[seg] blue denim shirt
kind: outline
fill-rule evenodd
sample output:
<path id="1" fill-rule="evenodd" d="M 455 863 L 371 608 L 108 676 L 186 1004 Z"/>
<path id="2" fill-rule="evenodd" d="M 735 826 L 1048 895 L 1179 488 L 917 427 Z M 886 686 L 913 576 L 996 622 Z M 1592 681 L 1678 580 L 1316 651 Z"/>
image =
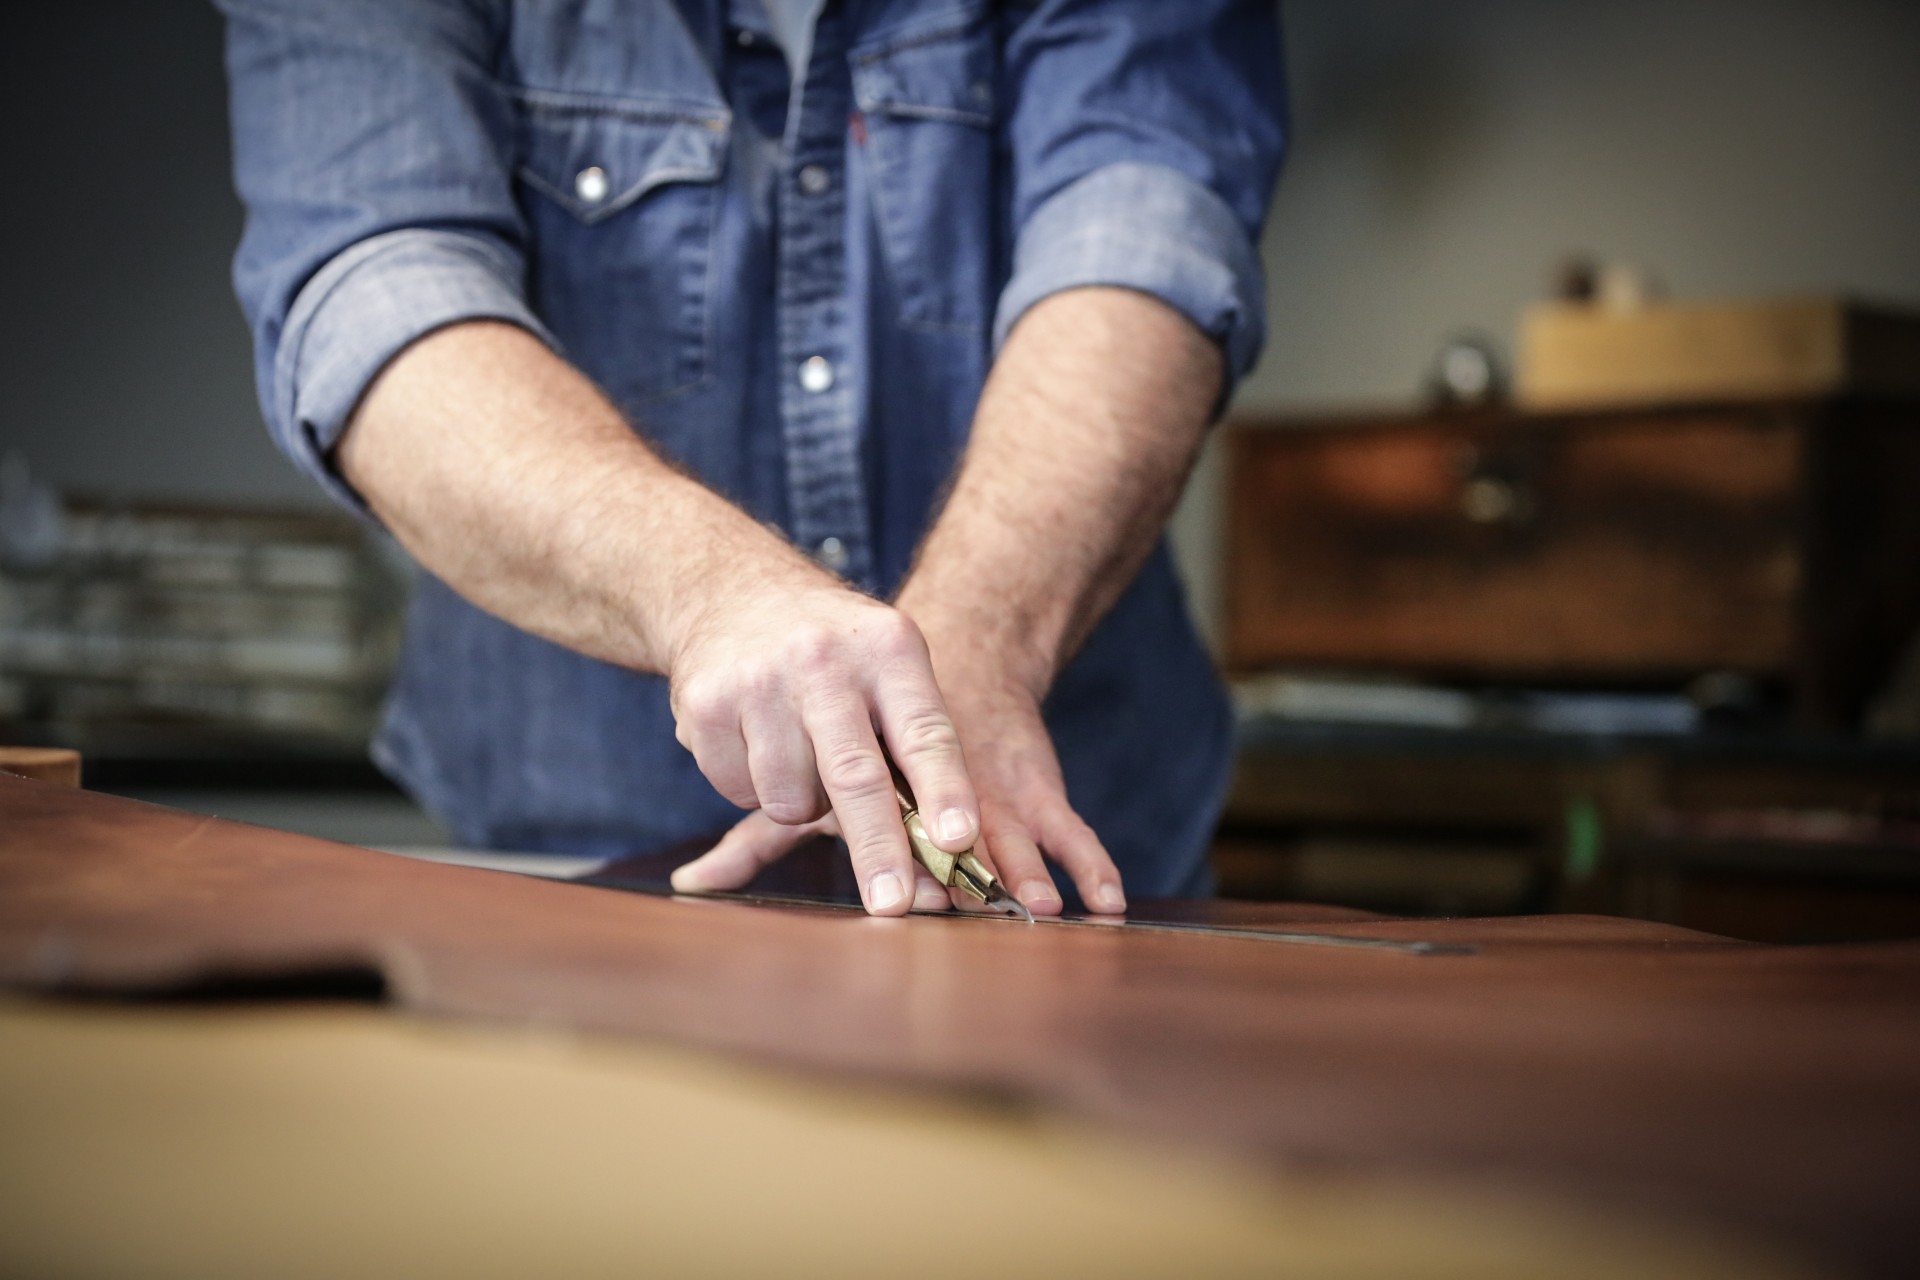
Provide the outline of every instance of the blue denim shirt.
<path id="1" fill-rule="evenodd" d="M 800 76 L 792 75 L 756 0 L 226 0 L 237 185 L 250 213 L 234 276 L 256 338 L 258 384 L 279 445 L 346 505 L 359 506 L 330 455 L 361 394 L 388 359 L 431 329 L 479 317 L 522 325 L 591 376 L 653 445 L 867 591 L 895 591 L 959 453 L 995 349 L 1022 312 L 1049 293 L 1084 285 L 1125 286 L 1163 299 L 1220 342 L 1233 377 L 1248 369 L 1262 341 L 1264 286 L 1254 246 L 1282 151 L 1283 91 L 1272 0 L 844 0 L 824 7 Z M 664 681 L 590 660 L 514 629 L 423 575 L 375 757 L 465 842 L 489 847 L 616 855 L 719 832 L 739 817 L 675 741 Z M 1060 678 L 1045 708 L 1075 808 L 1097 829 L 1139 897 L 1204 889 L 1204 850 L 1229 770 L 1230 715 L 1162 546 Z"/>

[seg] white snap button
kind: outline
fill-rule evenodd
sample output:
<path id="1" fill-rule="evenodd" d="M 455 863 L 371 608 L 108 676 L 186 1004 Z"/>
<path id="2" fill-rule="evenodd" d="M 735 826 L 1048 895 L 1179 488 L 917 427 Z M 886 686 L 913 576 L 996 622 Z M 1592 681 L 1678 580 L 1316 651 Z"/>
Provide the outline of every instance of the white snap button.
<path id="1" fill-rule="evenodd" d="M 831 175 L 825 167 L 815 164 L 802 167 L 798 174 L 799 187 L 803 193 L 812 196 L 817 196 L 827 191 L 831 185 Z"/>
<path id="2" fill-rule="evenodd" d="M 848 554 L 844 543 L 836 537 L 829 536 L 821 541 L 816 548 L 816 558 L 824 566 L 836 572 L 843 570 L 848 561 Z"/>
<path id="3" fill-rule="evenodd" d="M 609 190 L 609 183 L 607 175 L 603 169 L 596 165 L 582 170 L 575 177 L 575 192 L 580 199 L 589 203 L 597 203 L 606 198 Z"/>
<path id="4" fill-rule="evenodd" d="M 802 388 L 809 393 L 822 393 L 831 388 L 835 378 L 835 372 L 830 362 L 823 357 L 817 355 L 808 358 L 799 366 L 799 381 Z"/>

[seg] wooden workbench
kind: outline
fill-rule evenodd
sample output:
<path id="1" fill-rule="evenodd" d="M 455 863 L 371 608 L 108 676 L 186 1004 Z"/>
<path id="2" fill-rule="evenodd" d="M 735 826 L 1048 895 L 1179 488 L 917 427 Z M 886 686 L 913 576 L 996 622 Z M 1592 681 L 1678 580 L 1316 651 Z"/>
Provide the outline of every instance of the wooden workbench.
<path id="1" fill-rule="evenodd" d="M 413 1160 L 317 1163 L 292 1200 L 252 1194 L 295 1240 L 326 1236 L 299 1203 L 339 1211 L 342 1178 L 389 1186 L 449 1137 L 464 1189 L 479 1145 L 523 1173 L 492 1178 L 477 1202 L 496 1207 L 583 1170 L 653 1180 L 634 1208 L 683 1272 L 744 1267 L 738 1239 L 712 1244 L 703 1268 L 698 1222 L 753 1221 L 759 1209 L 840 1228 L 793 1236 L 790 1271 L 861 1271 L 899 1258 L 857 1242 L 942 1242 L 1005 1226 L 1020 1240 L 1075 1239 L 1077 1166 L 993 1125 L 1055 1117 L 1202 1164 L 1113 1162 L 1141 1176 L 1102 1202 L 1140 1206 L 1140 1231 L 1076 1242 L 1111 1274 L 1164 1272 L 1170 1257 L 1219 1274 L 1292 1263 L 1342 1274 L 1763 1273 L 1769 1266 L 1897 1276 L 1920 1264 L 1913 1224 L 1920 1176 L 1920 945 L 1772 948 L 1607 917 L 1405 922 L 1322 908 L 1182 905 L 1163 917 L 1448 949 L 1434 954 L 1175 932 L 934 917 L 871 921 L 853 912 L 655 897 L 414 861 L 0 777 L 0 981 L 26 991 L 73 996 L 357 996 L 437 1020 L 599 1035 L 730 1064 L 711 1079 L 807 1080 L 838 1098 L 801 1137 L 769 1121 L 763 1145 L 745 1093 L 707 1101 L 728 1161 L 693 1161 L 698 1125 L 662 1145 L 686 1158 L 635 1173 L 594 1146 L 577 1171 L 554 1135 L 591 1130 L 594 1106 L 540 1110 L 540 1073 L 490 1059 L 494 1091 L 457 1085 L 479 1068 L 391 1021 L 352 1025 L 333 1043 L 302 1015 L 109 1008 L 9 1013 L 0 1027 L 0 1107 L 13 1108 L 0 1176 L 38 1196 L 0 1195 L 0 1238 L 22 1258 L 99 1258 L 104 1236 L 60 1230 L 48 1202 L 87 1194 L 89 1169 L 196 1169 L 193 1144 L 223 1120 L 311 1096 L 326 1104 L 252 1159 L 281 1176 L 315 1143 L 336 1157 L 354 1085 Z M 250 1255 L 213 1230 L 166 1247 L 188 1262 L 159 1270 L 242 1273 Z M 637 1144 L 692 1102 L 637 1083 L 630 1114 L 602 1121 Z M 969 1166 L 929 1112 L 955 1101 L 1005 1161 Z M 806 1140 L 882 1178 L 829 1197 L 830 1175 L 794 1177 Z M 876 1091 L 903 1147 L 874 1158 L 871 1125 L 833 1122 L 834 1106 Z M 88 1122 L 87 1098 L 136 1126 L 138 1158 L 115 1163 Z M 550 1193 L 521 1220 L 475 1219 L 473 1242 L 552 1234 Z M 406 1257 L 470 1257 L 431 1211 L 427 1237 L 391 1236 Z M 1304 1185 L 1330 1198 L 1308 1250 L 1283 1204 Z M 190 1088 L 192 1046 L 226 1046 L 240 1056 Z M 684 1171 L 710 1218 L 659 1213 Z M 309 1049 L 248 1068 L 274 1023 Z M 1438 1202 L 1496 1207 L 1484 1215 L 1420 1217 Z M 1205 1187 L 1252 1187 L 1244 1215 Z M 590 1172 L 580 1194 L 605 1203 Z"/>

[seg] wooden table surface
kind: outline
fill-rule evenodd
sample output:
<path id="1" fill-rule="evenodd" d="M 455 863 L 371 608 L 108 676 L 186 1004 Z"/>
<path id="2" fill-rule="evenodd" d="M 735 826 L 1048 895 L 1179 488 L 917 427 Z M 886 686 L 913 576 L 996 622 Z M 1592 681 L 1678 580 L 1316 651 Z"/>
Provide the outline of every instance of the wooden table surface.
<path id="1" fill-rule="evenodd" d="M 1201 935 L 936 917 L 873 921 L 853 913 L 654 897 L 430 864 L 0 777 L 0 982 L 42 993 L 148 995 L 215 989 L 371 995 L 434 1017 L 607 1033 L 905 1096 L 1017 1107 L 1209 1160 L 1232 1159 L 1281 1179 L 1439 1188 L 1443 1194 L 1562 1206 L 1655 1231 L 1696 1229 L 1770 1257 L 1857 1274 L 1911 1274 L 1920 1261 L 1913 1225 L 1920 1177 L 1920 944 L 1778 949 L 1601 917 L 1427 921 L 1386 920 L 1316 908 L 1187 905 L 1187 918 L 1470 947 L 1471 954 L 1419 955 Z M 988 1185 L 965 1185 L 943 1221 L 994 1221 L 1009 1209 Z"/>

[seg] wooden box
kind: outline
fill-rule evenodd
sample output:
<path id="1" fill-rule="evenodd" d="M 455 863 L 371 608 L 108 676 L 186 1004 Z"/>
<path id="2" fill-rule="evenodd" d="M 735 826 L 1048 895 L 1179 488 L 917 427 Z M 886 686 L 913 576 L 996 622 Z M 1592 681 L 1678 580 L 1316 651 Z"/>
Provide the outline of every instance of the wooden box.
<path id="1" fill-rule="evenodd" d="M 1672 685 L 1705 671 L 1731 671 L 1790 682 L 1808 723 L 1845 724 L 1858 714 L 1920 622 L 1920 408 L 1909 402 L 1836 398 L 1548 413 L 1501 411 L 1236 423 L 1230 430 L 1225 653 L 1231 669 L 1328 668 L 1482 680 Z"/>
<path id="2" fill-rule="evenodd" d="M 1516 395 L 1532 409 L 1753 398 L 1858 394 L 1920 396 L 1920 317 L 1862 306 L 1836 297 L 1765 302 L 1661 303 L 1625 308 L 1555 301 L 1530 307 L 1521 321 Z"/>

